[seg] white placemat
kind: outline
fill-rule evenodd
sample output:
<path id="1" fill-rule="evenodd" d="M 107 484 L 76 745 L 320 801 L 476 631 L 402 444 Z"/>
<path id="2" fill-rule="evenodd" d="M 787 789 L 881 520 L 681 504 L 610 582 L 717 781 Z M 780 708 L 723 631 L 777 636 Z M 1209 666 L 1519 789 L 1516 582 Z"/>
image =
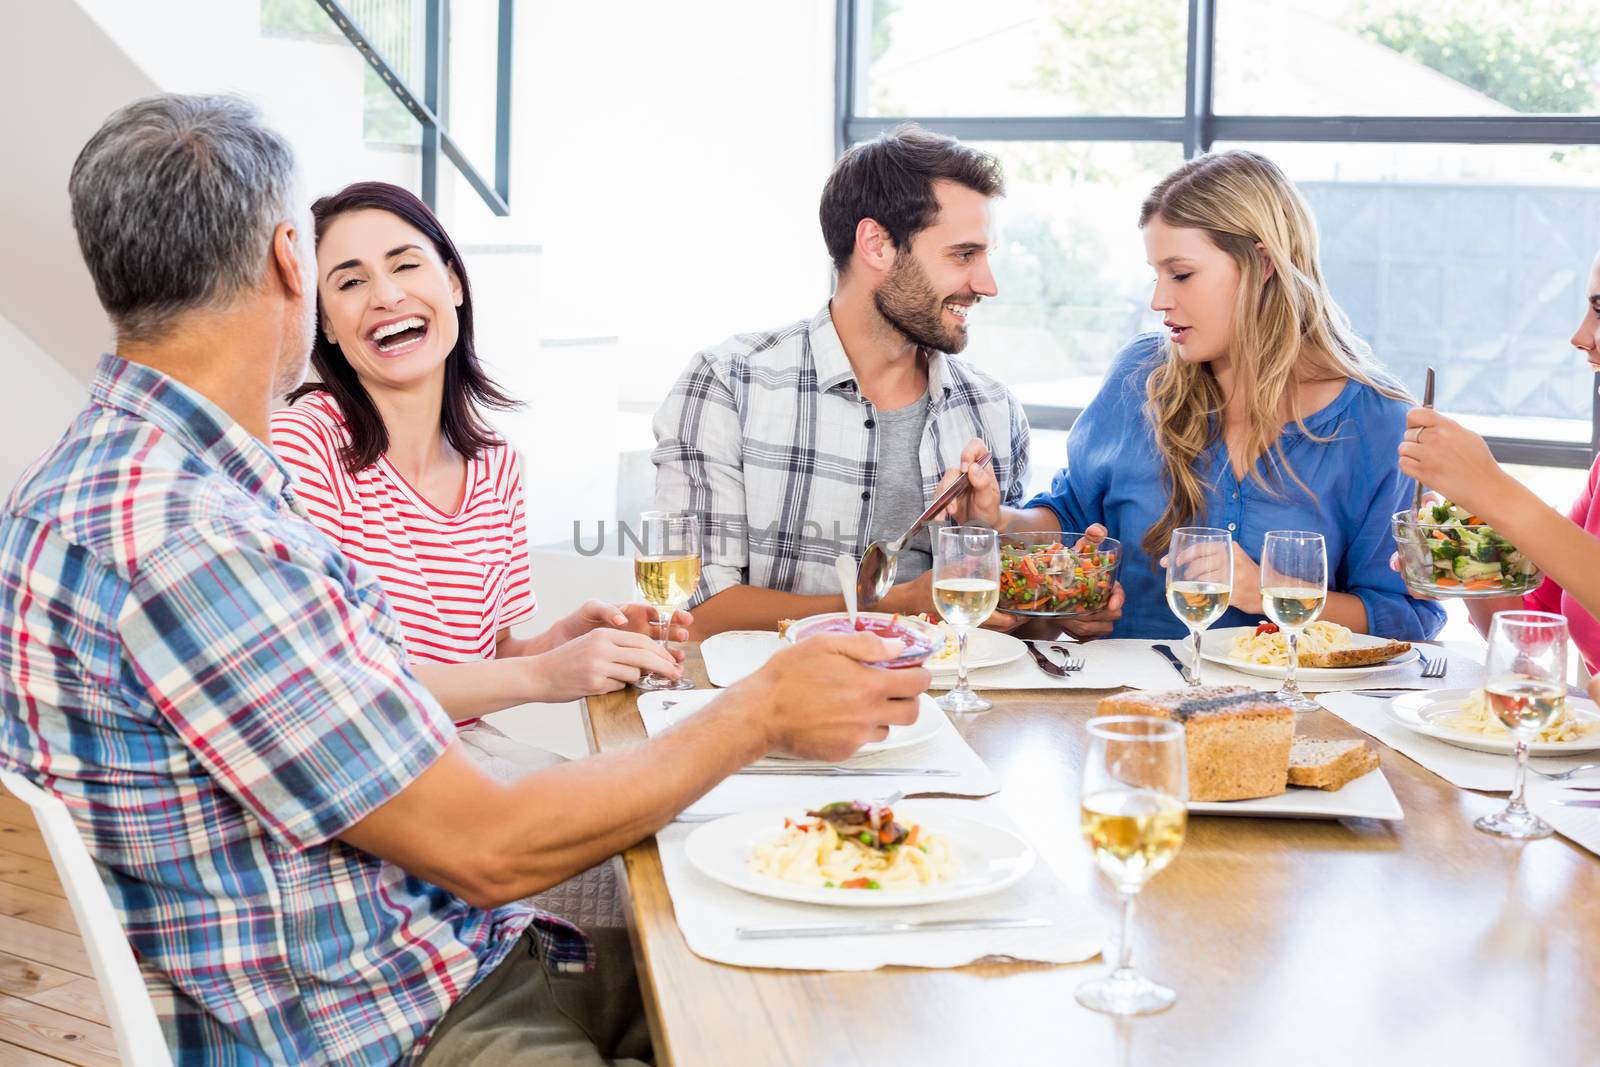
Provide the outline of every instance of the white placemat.
<path id="1" fill-rule="evenodd" d="M 1144 690 L 1168 690 L 1184 686 L 1180 673 L 1153 648 L 1157 643 L 1170 645 L 1184 662 L 1190 662 L 1187 641 L 1173 640 L 1158 642 L 1130 639 L 1105 639 L 1069 645 L 1075 658 L 1081 658 L 1086 666 L 1064 679 L 1053 678 L 1039 669 L 1030 655 L 1001 667 L 969 671 L 969 681 L 974 689 L 1112 689 L 1126 687 Z M 1481 652 L 1471 646 L 1452 643 L 1447 646 L 1419 645 L 1430 658 L 1437 654 L 1449 655 L 1448 675 L 1442 679 L 1423 679 L 1417 663 L 1360 678 L 1330 681 L 1301 680 L 1301 689 L 1309 693 L 1336 692 L 1377 688 L 1434 689 L 1482 685 Z M 1201 681 L 1208 686 L 1246 686 L 1270 693 L 1282 684 L 1277 680 L 1236 671 L 1208 661 L 1201 661 Z M 948 689 L 954 686 L 954 675 L 934 677 L 932 689 Z M 1056 663 L 1061 657 L 1045 653 Z"/>
<path id="2" fill-rule="evenodd" d="M 990 957 L 1058 963 L 1080 962 L 1097 956 L 1105 938 L 1105 926 L 1091 903 L 1071 893 L 1042 861 L 1018 884 L 995 895 L 967 901 L 894 910 L 841 908 L 783 902 L 742 892 L 702 876 L 686 859 L 684 843 L 696 826 L 674 822 L 656 834 L 665 876 L 677 921 L 691 950 L 703 958 L 736 966 L 807 970 L 863 971 L 893 965 L 935 968 L 953 967 Z M 734 930 L 741 926 L 914 919 L 979 918 L 984 917 L 1044 917 L 1053 921 L 1050 927 L 893 934 L 845 937 L 738 940 Z M 998 806 L 980 802 L 952 800 L 924 802 L 966 817 L 986 820 L 1022 832 Z"/>
<path id="3" fill-rule="evenodd" d="M 1323 695 L 1319 702 L 1332 713 L 1358 729 L 1372 736 L 1458 787 L 1497 793 L 1509 793 L 1514 771 L 1514 760 L 1508 755 L 1474 751 L 1414 732 L 1394 721 L 1388 710 L 1388 700 L 1345 693 Z M 1544 770 L 1558 771 L 1598 760 L 1593 752 L 1560 758 L 1538 758 L 1537 765 Z M 1529 773 L 1530 782 L 1538 777 Z"/>
<path id="4" fill-rule="evenodd" d="M 998 792 L 1001 783 L 925 693 L 923 713 L 936 715 L 940 729 L 925 743 L 855 757 L 848 762 L 851 767 L 911 767 L 956 770 L 954 776 L 899 776 L 828 777 L 811 775 L 732 775 L 685 810 L 690 815 L 722 814 L 793 803 L 813 805 L 841 799 L 869 799 L 901 792 L 908 796 L 940 795 L 979 797 Z M 637 704 L 647 733 L 654 737 L 721 694 L 719 689 L 666 693 L 641 694 Z M 671 708 L 661 706 L 670 700 Z"/>
<path id="5" fill-rule="evenodd" d="M 1533 812 L 1548 822 L 1563 836 L 1593 853 L 1600 854 L 1600 807 L 1573 808 L 1556 805 L 1550 802 L 1556 799 L 1600 798 L 1600 793 L 1570 791 L 1565 787 L 1569 784 L 1600 785 L 1600 773 L 1583 777 L 1582 783 L 1560 783 L 1543 780 L 1531 775 L 1525 795 L 1526 802 Z"/>

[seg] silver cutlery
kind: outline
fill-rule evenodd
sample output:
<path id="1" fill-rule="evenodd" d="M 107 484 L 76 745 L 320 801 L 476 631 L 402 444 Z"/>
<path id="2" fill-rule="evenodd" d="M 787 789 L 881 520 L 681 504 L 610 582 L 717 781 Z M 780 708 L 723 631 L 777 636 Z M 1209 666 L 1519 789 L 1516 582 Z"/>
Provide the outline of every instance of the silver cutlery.
<path id="1" fill-rule="evenodd" d="M 874 934 L 959 931 L 989 929 L 1041 928 L 1054 925 L 1051 920 L 1040 918 L 976 918 L 968 919 L 863 921 L 828 924 L 809 924 L 786 926 L 756 926 L 736 928 L 736 938 L 745 940 L 760 939 L 851 936 Z"/>
<path id="2" fill-rule="evenodd" d="M 1544 778 L 1554 781 L 1565 781 L 1585 771 L 1600 769 L 1600 763 L 1589 763 L 1558 772 L 1548 772 L 1535 767 L 1530 762 L 1528 769 Z"/>
<path id="3" fill-rule="evenodd" d="M 1038 668 L 1043 673 L 1053 678 L 1064 679 L 1069 678 L 1070 672 L 1066 669 L 1057 665 L 1047 657 L 1032 642 L 1025 642 L 1024 645 Z"/>
<path id="4" fill-rule="evenodd" d="M 813 767 L 765 766 L 749 766 L 734 773 L 741 775 L 809 776 L 838 777 L 893 776 L 923 776 L 946 777 L 958 775 L 958 771 L 947 769 L 889 767 L 873 767 L 857 768 L 835 765 Z"/>
<path id="5" fill-rule="evenodd" d="M 1583 798 L 1579 799 L 1557 799 L 1550 801 L 1553 805 L 1565 807 L 1584 808 L 1600 808 L 1600 798 Z"/>
<path id="6" fill-rule="evenodd" d="M 1061 669 L 1070 673 L 1082 670 L 1086 664 L 1086 659 L 1080 656 L 1075 656 L 1073 650 L 1075 646 L 1058 640 L 1048 640 L 1030 639 L 1024 642 L 1029 646 L 1037 648 L 1044 652 L 1053 652 L 1061 654 L 1063 662 L 1059 665 Z"/>
<path id="7" fill-rule="evenodd" d="M 1418 655 L 1421 665 L 1421 677 L 1431 679 L 1437 679 L 1445 677 L 1449 666 L 1449 659 L 1441 653 L 1430 659 L 1423 655 L 1419 648 Z"/>
<path id="8" fill-rule="evenodd" d="M 1600 785 L 1592 785 L 1588 786 L 1578 785 L 1567 785 L 1566 789 L 1577 792 L 1600 792 Z"/>
<path id="9" fill-rule="evenodd" d="M 1189 684 L 1189 677 L 1180 659 L 1169 644 L 1153 644 L 1154 650 L 1166 659 L 1183 680 L 1185 684 Z"/>
<path id="10" fill-rule="evenodd" d="M 680 812 L 672 821 L 676 823 L 701 823 L 712 822 L 736 813 L 734 812 Z"/>
<path id="11" fill-rule="evenodd" d="M 877 540 L 868 545 L 862 556 L 855 578 L 857 606 L 862 610 L 870 609 L 887 594 L 894 581 L 899 553 L 922 526 L 931 520 L 970 487 L 970 473 L 962 473 L 945 491 L 938 496 L 907 530 L 892 542 Z M 977 470 L 987 466 L 993 458 L 991 453 L 977 463 Z"/>

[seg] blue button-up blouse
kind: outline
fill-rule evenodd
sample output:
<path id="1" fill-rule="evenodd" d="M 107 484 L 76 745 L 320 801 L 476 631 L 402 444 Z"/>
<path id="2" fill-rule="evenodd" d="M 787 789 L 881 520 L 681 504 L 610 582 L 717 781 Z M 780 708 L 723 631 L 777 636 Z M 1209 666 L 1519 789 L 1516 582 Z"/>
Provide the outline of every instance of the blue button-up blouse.
<path id="1" fill-rule="evenodd" d="M 1369 632 L 1394 639 L 1417 640 L 1433 636 L 1446 618 L 1440 604 L 1411 598 L 1388 561 L 1395 548 L 1390 517 L 1407 506 L 1414 484 L 1399 473 L 1395 452 L 1403 434 L 1408 406 L 1352 379 L 1331 403 L 1304 421 L 1314 440 L 1294 424 L 1285 427 L 1280 441 L 1289 464 L 1310 495 L 1290 478 L 1273 478 L 1271 452 L 1260 461 L 1271 490 L 1253 478 L 1236 479 L 1223 442 L 1217 439 L 1198 461 L 1210 486 L 1204 511 L 1189 524 L 1227 529 L 1250 557 L 1258 562 L 1266 532 L 1281 529 L 1315 530 L 1326 537 L 1330 589 L 1358 595 L 1367 609 Z M 1121 578 L 1127 600 L 1113 637 L 1182 638 L 1188 631 L 1165 604 L 1165 573 L 1139 542 L 1160 517 L 1168 500 L 1153 428 L 1144 406 L 1148 376 L 1166 357 L 1162 334 L 1136 336 L 1118 355 L 1101 389 L 1069 433 L 1066 466 L 1055 475 L 1050 490 L 1030 500 L 1027 507 L 1049 506 L 1069 532 L 1101 521 L 1124 546 Z M 1261 619 L 1231 607 L 1216 626 L 1253 624 Z"/>

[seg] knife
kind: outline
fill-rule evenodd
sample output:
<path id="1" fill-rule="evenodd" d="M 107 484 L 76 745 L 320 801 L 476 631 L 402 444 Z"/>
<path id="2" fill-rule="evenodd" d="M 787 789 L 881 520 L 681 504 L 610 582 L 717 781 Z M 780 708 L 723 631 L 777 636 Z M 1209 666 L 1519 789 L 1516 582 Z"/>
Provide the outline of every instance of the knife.
<path id="1" fill-rule="evenodd" d="M 773 775 L 843 777 L 868 776 L 956 776 L 959 772 L 947 769 L 878 767 L 862 768 L 853 768 L 842 766 L 804 767 L 751 766 L 734 773 L 741 775 Z"/>
<path id="2" fill-rule="evenodd" d="M 1549 802 L 1557 806 L 1580 808 L 1600 808 L 1600 798 L 1579 798 L 1577 799 L 1555 799 Z"/>
<path id="3" fill-rule="evenodd" d="M 789 926 L 765 926 L 737 927 L 735 937 L 742 940 L 788 938 L 851 936 L 870 934 L 959 931 L 989 929 L 1035 928 L 1053 926 L 1052 920 L 1040 918 L 978 918 L 970 919 L 864 921 L 830 924 L 809 924 Z"/>
<path id="4" fill-rule="evenodd" d="M 1167 660 L 1179 674 L 1185 683 L 1189 684 L 1189 677 L 1181 661 L 1169 644 L 1154 644 L 1153 648 Z"/>

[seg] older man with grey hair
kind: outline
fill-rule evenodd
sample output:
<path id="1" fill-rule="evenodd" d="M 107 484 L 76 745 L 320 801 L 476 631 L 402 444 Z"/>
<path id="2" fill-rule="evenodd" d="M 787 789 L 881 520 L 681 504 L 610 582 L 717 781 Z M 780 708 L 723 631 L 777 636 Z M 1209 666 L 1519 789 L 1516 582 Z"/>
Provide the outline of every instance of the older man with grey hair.
<path id="1" fill-rule="evenodd" d="M 873 670 L 866 664 L 896 650 L 869 633 L 817 639 L 788 650 L 680 727 L 633 750 L 574 762 L 503 784 L 463 756 L 448 716 L 408 670 L 400 629 L 373 574 L 347 560 L 305 517 L 285 469 L 266 447 L 269 405 L 302 377 L 317 301 L 289 146 L 238 99 L 158 96 L 116 112 L 82 150 L 69 187 L 81 249 L 117 335 L 116 354 L 102 357 L 84 410 L 15 488 L 0 513 L 0 763 L 65 799 L 107 884 L 179 1063 L 584 1063 L 650 1054 L 625 937 L 594 940 L 557 918 L 510 902 L 558 883 L 648 835 L 725 776 L 771 749 L 834 760 L 914 717 L 927 672 Z"/>

